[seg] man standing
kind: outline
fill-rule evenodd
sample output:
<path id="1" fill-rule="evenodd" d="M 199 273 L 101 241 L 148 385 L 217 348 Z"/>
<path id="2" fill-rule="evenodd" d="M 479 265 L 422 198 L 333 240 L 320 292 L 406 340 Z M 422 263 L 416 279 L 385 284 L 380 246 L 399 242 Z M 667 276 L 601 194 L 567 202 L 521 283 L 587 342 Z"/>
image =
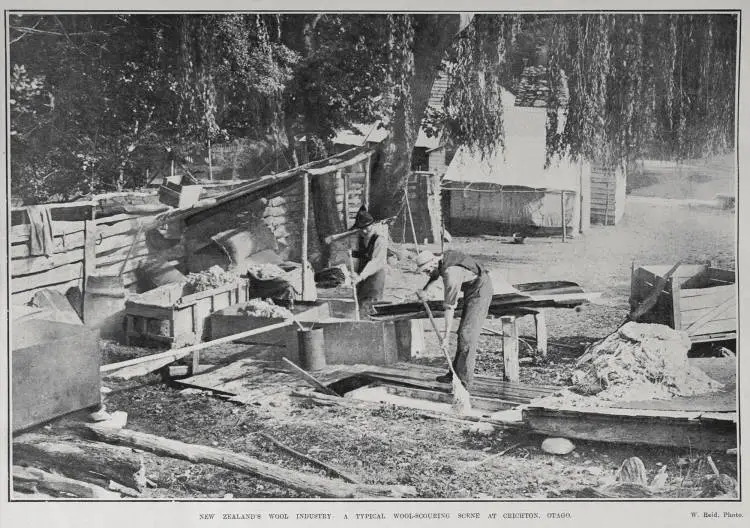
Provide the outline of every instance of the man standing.
<path id="1" fill-rule="evenodd" d="M 363 205 L 357 213 L 353 229 L 359 229 L 361 234 L 359 245 L 359 250 L 353 252 L 353 256 L 359 259 L 357 271 L 352 278 L 356 285 L 360 314 L 368 318 L 373 303 L 382 300 L 384 292 L 387 260 L 387 236 L 376 232 L 378 226 L 371 215 Z"/>
<path id="2" fill-rule="evenodd" d="M 460 291 L 464 294 L 463 310 L 457 334 L 457 349 L 453 362 L 453 368 L 463 384 L 469 386 L 473 380 L 478 340 L 487 315 L 493 294 L 493 286 L 487 270 L 483 268 L 472 258 L 457 251 L 447 250 L 441 256 L 437 256 L 428 251 L 421 252 L 417 257 L 417 270 L 430 276 L 422 291 L 426 291 L 438 278 L 442 278 L 444 285 L 444 313 L 445 327 L 442 342 L 447 346 Z M 453 379 L 450 369 L 447 374 L 438 377 L 437 381 L 449 383 Z"/>

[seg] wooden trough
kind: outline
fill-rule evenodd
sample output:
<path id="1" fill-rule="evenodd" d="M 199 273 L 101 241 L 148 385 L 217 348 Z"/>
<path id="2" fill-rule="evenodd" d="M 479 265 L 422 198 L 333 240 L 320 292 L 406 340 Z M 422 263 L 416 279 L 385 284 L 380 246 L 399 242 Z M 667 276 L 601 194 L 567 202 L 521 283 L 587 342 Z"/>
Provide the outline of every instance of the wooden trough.
<path id="1" fill-rule="evenodd" d="M 736 339 L 737 322 L 736 317 L 737 307 L 735 277 L 735 271 L 716 268 L 706 265 L 681 265 L 667 281 L 654 306 L 637 320 L 640 322 L 664 324 L 674 329 L 687 332 L 693 343 L 698 343 Z M 640 267 L 632 273 L 630 306 L 638 306 L 652 291 L 659 278 L 666 275 L 670 266 L 650 265 Z"/>

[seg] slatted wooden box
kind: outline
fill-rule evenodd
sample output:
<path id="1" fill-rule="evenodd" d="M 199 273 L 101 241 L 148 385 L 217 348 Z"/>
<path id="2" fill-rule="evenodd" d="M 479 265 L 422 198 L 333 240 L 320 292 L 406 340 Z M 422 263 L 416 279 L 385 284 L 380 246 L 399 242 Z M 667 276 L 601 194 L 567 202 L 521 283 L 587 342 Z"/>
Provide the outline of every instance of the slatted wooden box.
<path id="1" fill-rule="evenodd" d="M 654 307 L 638 321 L 643 322 L 664 324 L 676 329 L 686 331 L 693 343 L 736 339 L 736 313 L 737 309 L 735 279 L 735 272 L 703 265 L 681 265 L 666 283 Z M 651 293 L 657 280 L 668 272 L 671 266 L 647 265 L 635 270 L 632 275 L 630 305 L 637 306 Z"/>
<path id="2" fill-rule="evenodd" d="M 169 284 L 139 295 L 131 296 L 126 302 L 125 308 L 126 318 L 126 344 L 137 341 L 143 344 L 166 344 L 174 348 L 198 343 L 208 336 L 207 320 L 212 313 L 242 302 L 249 300 L 249 280 L 242 278 L 228 285 L 196 293 L 187 293 L 190 289 L 183 283 Z"/>

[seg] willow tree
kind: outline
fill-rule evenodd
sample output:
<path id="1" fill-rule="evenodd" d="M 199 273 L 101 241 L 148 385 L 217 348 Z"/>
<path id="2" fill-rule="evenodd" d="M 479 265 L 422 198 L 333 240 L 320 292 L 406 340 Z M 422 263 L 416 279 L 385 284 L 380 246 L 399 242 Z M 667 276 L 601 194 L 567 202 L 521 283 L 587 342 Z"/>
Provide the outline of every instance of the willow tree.
<path id="1" fill-rule="evenodd" d="M 555 76 L 561 69 L 567 73 L 570 91 L 567 122 L 562 134 L 548 133 L 548 153 L 563 152 L 599 163 L 616 164 L 647 156 L 663 159 L 698 158 L 734 149 L 736 81 L 737 17 L 731 14 L 587 14 L 554 18 L 550 34 L 550 75 Z"/>

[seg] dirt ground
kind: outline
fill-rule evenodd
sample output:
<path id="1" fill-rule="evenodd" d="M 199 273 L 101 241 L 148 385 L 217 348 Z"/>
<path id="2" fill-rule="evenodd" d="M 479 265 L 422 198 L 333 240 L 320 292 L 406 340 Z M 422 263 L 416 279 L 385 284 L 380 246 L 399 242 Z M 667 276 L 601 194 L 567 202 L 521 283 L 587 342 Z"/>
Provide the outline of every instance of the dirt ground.
<path id="1" fill-rule="evenodd" d="M 257 434 L 262 432 L 370 483 L 414 485 L 420 498 L 571 498 L 582 488 L 610 482 L 623 460 L 634 455 L 643 460 L 650 479 L 665 465 L 670 486 L 678 491 L 710 473 L 705 454 L 691 450 L 575 441 L 576 449 L 567 456 L 548 455 L 540 449 L 543 437 L 507 430 L 484 431 L 474 426 L 425 418 L 415 411 L 388 406 L 375 410 L 312 406 L 304 400 L 289 397 L 269 405 L 236 405 L 204 393 L 185 394 L 153 375 L 124 384 L 107 383 L 113 390 L 106 398 L 107 409 L 127 411 L 129 428 L 193 443 L 215 446 L 302 471 L 321 473 L 284 453 Z M 652 197 L 646 186 L 628 199 L 625 216 L 617 226 L 592 226 L 591 230 L 564 243 L 558 238 L 527 239 L 525 244 L 505 244 L 496 238 L 454 238 L 449 246 L 469 254 L 488 266 L 506 269 L 511 283 L 541 280 L 575 280 L 588 292 L 602 292 L 601 300 L 577 310 L 548 309 L 547 321 L 550 344 L 549 362 L 543 365 L 524 363 L 521 368 L 522 381 L 534 384 L 565 385 L 573 363 L 587 344 L 612 332 L 627 314 L 631 265 L 650 264 L 697 263 L 709 259 L 719 267 L 735 268 L 735 213 Z M 159 485 L 146 493 L 155 498 L 293 498 L 301 494 L 230 471 L 145 454 L 148 477 Z M 413 273 L 413 250 L 406 246 L 399 248 L 405 257 L 390 271 L 388 299 L 408 297 L 425 280 Z M 481 338 L 477 373 L 496 375 L 502 363 L 500 338 L 486 334 Z M 737 457 L 720 452 L 711 454 L 720 471 L 737 478 Z M 120 346 L 108 346 L 105 361 L 118 361 L 148 352 Z M 212 361 L 242 353 L 243 345 L 231 345 L 212 352 Z M 533 336 L 533 320 L 520 321 L 520 336 Z M 530 346 L 522 345 L 521 356 L 529 356 Z M 52 430 L 65 427 L 65 422 L 50 425 Z M 511 447 L 505 455 L 490 457 Z M 424 361 L 442 364 L 439 359 Z"/>

